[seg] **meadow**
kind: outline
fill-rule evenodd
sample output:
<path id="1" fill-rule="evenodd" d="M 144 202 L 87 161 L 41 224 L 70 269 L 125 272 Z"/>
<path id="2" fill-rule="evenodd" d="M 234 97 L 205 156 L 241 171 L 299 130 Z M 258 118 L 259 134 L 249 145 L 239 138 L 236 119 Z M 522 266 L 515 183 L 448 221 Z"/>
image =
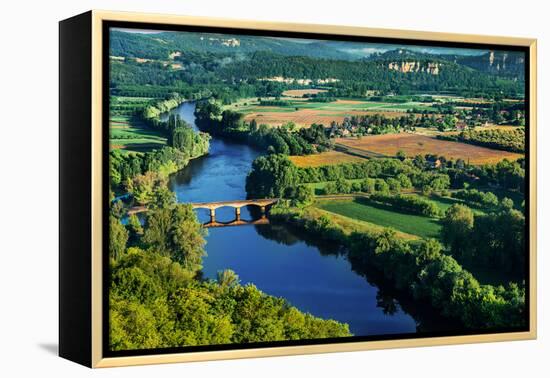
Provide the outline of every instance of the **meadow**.
<path id="1" fill-rule="evenodd" d="M 402 232 L 426 238 L 439 238 L 439 233 L 441 227 L 437 219 L 398 212 L 388 206 L 377 204 L 361 198 L 362 199 L 337 201 L 319 201 L 317 207 L 324 210 L 354 219 L 384 227 L 390 227 Z"/>
<path id="2" fill-rule="evenodd" d="M 432 110 L 431 104 L 413 102 L 403 103 L 382 102 L 350 99 L 337 99 L 331 102 L 323 102 L 309 101 L 305 98 L 290 97 L 291 93 L 301 93 L 299 89 L 284 92 L 288 95 L 279 100 L 286 102 L 286 105 L 276 106 L 264 106 L 256 99 L 247 99 L 238 101 L 224 108 L 244 114 L 244 120 L 249 122 L 254 119 L 260 124 L 276 126 L 291 122 L 300 127 L 308 127 L 313 123 L 321 124 L 328 126 L 332 121 L 341 123 L 347 117 L 364 115 L 377 113 L 389 117 L 400 117 L 408 110 L 417 111 Z"/>
<path id="3" fill-rule="evenodd" d="M 159 148 L 166 145 L 167 140 L 160 133 L 149 128 L 142 122 L 133 117 L 119 115 L 110 117 L 110 149 L 119 149 L 125 151 L 141 152 L 148 151 Z"/>

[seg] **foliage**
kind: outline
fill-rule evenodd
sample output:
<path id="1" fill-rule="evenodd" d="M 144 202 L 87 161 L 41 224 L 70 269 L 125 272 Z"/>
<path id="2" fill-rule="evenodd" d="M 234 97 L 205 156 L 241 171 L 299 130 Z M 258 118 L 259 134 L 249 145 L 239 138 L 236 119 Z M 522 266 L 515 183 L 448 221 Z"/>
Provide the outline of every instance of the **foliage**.
<path id="1" fill-rule="evenodd" d="M 525 159 L 520 159 L 516 161 L 510 161 L 504 158 L 503 160 L 493 165 L 485 165 L 477 167 L 473 167 L 471 170 L 471 174 L 480 179 L 478 185 L 488 185 L 499 186 L 502 188 L 510 190 L 523 192 L 525 184 Z"/>
<path id="2" fill-rule="evenodd" d="M 197 271 L 201 269 L 202 265 L 202 257 L 207 253 L 204 251 L 205 239 L 205 230 L 199 223 L 191 205 L 185 204 L 178 204 L 168 208 L 161 208 L 148 211 L 146 215 L 142 242 L 147 249 L 172 258 L 172 260 L 179 262 L 182 266 L 191 271 Z"/>
<path id="3" fill-rule="evenodd" d="M 187 150 L 183 151 L 179 149 L 171 147 L 165 147 L 149 152 L 139 154 L 137 153 L 124 154 L 118 150 L 111 151 L 109 157 L 111 186 L 115 188 L 126 185 L 137 176 L 147 174 L 147 172 L 152 171 L 160 177 L 167 178 L 169 174 L 174 173 L 184 168 L 188 163 L 190 159 L 203 155 L 208 152 L 209 145 L 207 136 L 203 137 L 201 133 L 200 143 L 194 144 L 191 150 Z"/>
<path id="4" fill-rule="evenodd" d="M 284 197 L 291 200 L 292 206 L 305 206 L 309 205 L 313 202 L 314 198 L 314 193 L 313 189 L 309 186 L 305 185 L 299 185 L 295 186 L 292 186 L 285 189 Z"/>
<path id="5" fill-rule="evenodd" d="M 390 205 L 398 210 L 413 214 L 422 215 L 430 217 L 440 217 L 442 213 L 441 209 L 434 202 L 421 198 L 423 197 L 400 195 L 372 194 L 369 198 L 374 201 Z"/>
<path id="6" fill-rule="evenodd" d="M 348 326 L 332 320 L 323 320 L 298 310 L 283 299 L 267 295 L 252 285 L 241 286 L 238 282 L 238 277 L 228 270 L 218 275 L 218 282 L 194 280 L 192 273 L 176 262 L 153 251 L 146 251 L 131 247 L 122 258 L 111 264 L 110 311 L 110 325 L 109 344 L 112 350 L 124 350 L 256 342 L 350 336 Z"/>
<path id="7" fill-rule="evenodd" d="M 464 131 L 456 135 L 437 136 L 442 139 L 454 140 L 466 143 L 473 144 L 506 151 L 524 153 L 525 151 L 525 130 L 522 126 L 512 130 L 504 130 L 494 129 L 477 131 L 469 130 Z"/>
<path id="8" fill-rule="evenodd" d="M 116 260 L 122 257 L 125 251 L 129 236 L 128 232 L 125 228 L 120 222 L 120 220 L 111 215 L 109 218 L 109 255 L 111 259 Z"/>
<path id="9" fill-rule="evenodd" d="M 246 190 L 250 198 L 263 198 L 284 197 L 286 189 L 296 185 L 297 179 L 297 168 L 285 155 L 271 154 L 273 155 L 261 156 L 254 160 L 251 170 L 246 179 Z"/>
<path id="10" fill-rule="evenodd" d="M 453 251 L 455 251 L 461 254 L 468 248 L 467 242 L 473 228 L 474 222 L 474 215 L 470 208 L 464 205 L 459 204 L 455 204 L 448 208 L 442 221 L 441 237 L 444 243 Z"/>
<path id="11" fill-rule="evenodd" d="M 498 205 L 498 197 L 494 193 L 490 192 L 486 192 L 480 191 L 476 189 L 464 189 L 452 193 L 452 197 L 464 200 L 478 207 L 493 207 Z"/>
<path id="12" fill-rule="evenodd" d="M 479 266 L 489 267 L 509 273 L 521 274 L 525 266 L 525 217 L 521 212 L 506 206 L 501 207 L 498 211 L 483 215 L 474 216 L 470 209 L 463 205 L 454 205 L 449 208 L 443 221 L 442 234 L 442 239 L 448 246 L 450 251 L 455 257 L 464 261 L 474 262 Z"/>
<path id="13" fill-rule="evenodd" d="M 127 190 L 139 204 L 144 205 L 149 204 L 156 200 L 159 196 L 162 198 L 164 190 L 166 187 L 167 180 L 159 174 L 154 171 L 148 171 L 144 174 L 140 174 L 127 181 Z"/>
<path id="14" fill-rule="evenodd" d="M 388 229 L 381 232 L 366 232 L 347 234 L 327 217 L 320 217 L 315 219 L 305 218 L 301 213 L 291 209 L 277 209 L 276 216 L 284 219 L 322 239 L 341 242 L 348 247 L 348 256 L 355 271 L 364 272 L 374 268 L 381 272 L 388 281 L 392 282 L 396 289 L 404 291 L 418 299 L 425 299 L 447 316 L 459 319 L 469 329 L 492 329 L 504 327 L 524 327 L 526 323 L 525 302 L 525 287 L 512 283 L 506 287 L 500 286 L 482 285 L 452 257 L 442 253 L 442 246 L 435 240 L 427 240 L 407 242 L 396 236 L 395 231 Z"/>
<path id="15" fill-rule="evenodd" d="M 195 112 L 197 125 L 202 129 L 207 131 L 212 134 L 231 138 L 239 141 L 248 143 L 270 153 L 290 155 L 307 155 L 317 152 L 317 148 L 312 145 L 313 141 L 320 141 L 328 145 L 328 139 L 322 139 L 319 134 L 319 127 L 312 132 L 294 132 L 292 125 L 285 125 L 281 127 L 269 127 L 263 124 L 257 125 L 254 120 L 248 124 L 243 121 L 243 114 L 229 110 L 222 111 L 220 105 L 212 101 L 204 101 L 197 104 Z"/>

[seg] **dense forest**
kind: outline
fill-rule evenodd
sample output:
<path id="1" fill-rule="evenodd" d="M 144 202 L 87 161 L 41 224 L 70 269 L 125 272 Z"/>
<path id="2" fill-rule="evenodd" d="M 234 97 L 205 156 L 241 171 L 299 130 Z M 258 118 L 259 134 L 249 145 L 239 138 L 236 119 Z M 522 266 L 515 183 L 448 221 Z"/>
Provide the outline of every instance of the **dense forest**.
<path id="1" fill-rule="evenodd" d="M 143 225 L 133 216 L 125 227 L 111 215 L 110 246 L 110 329 L 109 344 L 112 350 L 122 350 L 272 341 L 351 336 L 348 326 L 332 320 L 324 320 L 298 310 L 283 299 L 267 295 L 251 284 L 241 285 L 238 276 L 231 270 L 220 271 L 216 280 L 202 280 L 199 274 L 204 254 L 204 232 L 190 205 L 173 204 L 149 211 Z"/>
<path id="2" fill-rule="evenodd" d="M 161 97 L 171 91 L 176 91 L 185 95 L 201 93 L 208 98 L 210 86 L 217 95 L 238 97 L 275 95 L 280 94 L 281 83 L 263 80 L 275 77 L 310 80 L 312 84 L 321 84 L 330 79 L 332 91 L 340 96 L 364 96 L 368 90 L 377 90 L 383 92 L 407 93 L 413 91 L 443 91 L 474 95 L 499 96 L 520 96 L 524 90 L 523 77 L 517 73 L 511 57 L 502 69 L 485 69 L 499 64 L 479 56 L 458 58 L 451 55 L 439 55 L 400 50 L 392 51 L 362 59 L 350 59 L 350 55 L 341 49 L 335 49 L 326 44 L 319 43 L 313 48 L 307 48 L 309 44 L 275 39 L 240 36 L 236 37 L 214 35 L 210 38 L 194 33 L 185 34 L 165 33 L 149 36 L 113 31 L 109 55 L 116 57 L 111 62 L 111 87 L 114 94 L 136 95 L 139 90 Z M 403 69 L 413 62 L 418 69 Z M 514 57 L 516 62 L 521 57 Z"/>

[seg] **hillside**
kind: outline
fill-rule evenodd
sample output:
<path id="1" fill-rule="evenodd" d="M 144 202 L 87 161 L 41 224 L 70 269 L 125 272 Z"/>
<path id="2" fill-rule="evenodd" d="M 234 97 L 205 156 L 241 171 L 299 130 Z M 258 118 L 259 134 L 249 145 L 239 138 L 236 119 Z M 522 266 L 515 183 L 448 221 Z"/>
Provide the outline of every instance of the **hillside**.
<path id="1" fill-rule="evenodd" d="M 129 33 L 118 30 L 112 30 L 110 52 L 112 68 L 112 88 L 127 88 L 132 85 L 132 90 L 119 93 L 158 96 L 166 95 L 155 92 L 157 87 L 162 87 L 164 91 L 177 91 L 181 93 L 184 87 L 190 92 L 207 91 L 210 85 L 238 87 L 239 97 L 274 95 L 284 90 L 284 85 L 329 85 L 338 96 L 362 96 L 370 90 L 399 93 L 440 91 L 476 95 L 514 96 L 524 92 L 523 76 L 518 71 L 522 64 L 520 55 L 488 52 L 482 55 L 454 55 L 436 54 L 403 48 L 374 53 L 369 56 L 358 59 L 345 50 L 357 46 L 367 47 L 372 45 L 347 42 L 295 40 L 283 38 L 197 33 L 182 33 L 166 32 L 150 34 Z"/>
<path id="2" fill-rule="evenodd" d="M 182 33 L 167 32 L 151 34 L 137 34 L 114 30 L 111 34 L 111 55 L 116 56 L 163 60 L 169 58 L 170 54 L 192 50 L 217 54 L 235 55 L 252 53 L 258 51 L 267 51 L 283 55 L 319 57 L 337 59 L 354 59 L 354 56 L 331 46 L 322 43 L 299 40 L 293 40 L 285 38 L 261 37 L 253 36 L 190 32 Z"/>

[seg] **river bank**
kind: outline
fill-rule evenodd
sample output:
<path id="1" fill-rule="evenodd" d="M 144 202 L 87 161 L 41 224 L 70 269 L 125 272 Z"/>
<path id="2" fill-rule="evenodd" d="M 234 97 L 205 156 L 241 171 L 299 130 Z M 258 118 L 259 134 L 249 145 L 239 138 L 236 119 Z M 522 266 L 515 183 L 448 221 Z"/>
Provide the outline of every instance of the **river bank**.
<path id="1" fill-rule="evenodd" d="M 206 241 L 206 255 L 203 260 L 203 274 L 205 278 L 215 279 L 218 271 L 232 268 L 239 276 L 242 284 L 252 284 L 268 294 L 284 298 L 300 310 L 327 319 L 332 319 L 349 324 L 353 334 L 360 335 L 403 334 L 438 330 L 447 326 L 429 307 L 422 303 L 414 303 L 402 296 L 398 298 L 392 295 L 391 287 L 381 280 L 374 280 L 355 271 L 351 263 L 345 256 L 334 253 L 327 253 L 328 244 L 322 245 L 312 243 L 311 239 L 288 224 L 278 222 L 278 224 L 247 226 L 210 228 Z M 169 187 L 176 195 L 177 201 L 182 203 L 197 202 L 228 201 L 246 198 L 245 181 L 253 162 L 261 153 L 250 146 L 213 135 L 210 141 L 210 150 L 208 155 L 193 160 L 182 170 L 170 176 Z M 170 114 L 177 114 L 193 128 L 198 129 L 195 122 L 194 103 L 187 102 L 172 110 Z M 234 209 L 227 207 L 216 210 L 216 220 L 223 222 L 235 218 Z M 209 213 L 205 210 L 196 210 L 200 222 L 209 222 Z M 253 219 L 255 215 L 252 209 L 243 208 L 241 214 L 242 219 Z M 393 310 L 388 313 L 387 304 L 391 302 Z"/>
<path id="2" fill-rule="evenodd" d="M 521 329 L 525 323 L 522 302 L 517 300 L 519 288 L 513 282 L 507 287 L 487 285 L 482 285 L 450 255 L 445 254 L 439 243 L 432 239 L 423 239 L 419 241 L 409 241 L 402 239 L 391 229 L 380 231 L 367 230 L 357 231 L 345 225 L 346 219 L 339 221 L 326 215 L 315 214 L 311 209 L 290 208 L 279 204 L 272 212 L 272 218 L 277 221 L 288 223 L 310 235 L 330 243 L 337 243 L 345 247 L 344 252 L 356 272 L 367 275 L 375 269 L 394 289 L 407 294 L 415 300 L 426 301 L 444 316 L 450 318 L 450 323 L 461 322 L 463 328 L 474 330 L 493 329 Z"/>

